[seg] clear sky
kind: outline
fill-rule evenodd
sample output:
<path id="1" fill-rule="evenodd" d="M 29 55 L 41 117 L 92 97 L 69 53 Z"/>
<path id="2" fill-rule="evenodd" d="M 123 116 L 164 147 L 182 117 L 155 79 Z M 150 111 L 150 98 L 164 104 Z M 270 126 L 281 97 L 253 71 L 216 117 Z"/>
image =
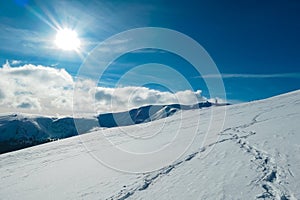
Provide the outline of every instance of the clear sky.
<path id="1" fill-rule="evenodd" d="M 0 63 L 4 64 L 7 59 L 12 67 L 30 64 L 48 66 L 58 69 L 63 68 L 74 77 L 89 52 L 105 39 L 120 32 L 139 27 L 162 27 L 176 30 L 190 36 L 205 48 L 216 64 L 223 77 L 228 101 L 248 101 L 260 99 L 295 90 L 300 88 L 300 1 L 296 0 L 266 1 L 249 0 L 207 1 L 166 1 L 162 0 L 142 1 L 134 0 L 130 1 L 118 0 L 110 1 L 92 0 L 88 1 L 49 0 L 45 1 L 21 0 L 6 0 L 0 2 Z M 168 52 L 148 50 L 130 53 L 122 56 L 107 70 L 100 81 L 100 85 L 106 87 L 113 87 L 116 82 L 122 75 L 136 65 L 154 62 L 170 66 L 180 72 L 192 85 L 193 91 L 202 90 L 205 97 L 209 95 L 206 87 L 202 79 L 185 60 Z M 64 51 L 56 47 L 54 43 L 57 27 L 67 27 L 76 31 L 81 41 L 81 48 L 79 53 L 75 51 Z M 148 87 L 165 91 L 164 87 L 153 84 Z M 183 90 L 178 86 L 177 91 Z"/>

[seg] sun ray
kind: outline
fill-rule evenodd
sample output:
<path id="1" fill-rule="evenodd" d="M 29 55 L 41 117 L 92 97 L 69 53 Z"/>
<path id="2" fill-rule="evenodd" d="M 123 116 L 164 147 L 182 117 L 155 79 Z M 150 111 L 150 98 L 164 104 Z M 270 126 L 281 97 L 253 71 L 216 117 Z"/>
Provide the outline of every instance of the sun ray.
<path id="1" fill-rule="evenodd" d="M 28 5 L 25 5 L 25 8 L 38 18 L 40 20 L 44 23 L 46 24 L 52 29 L 56 31 L 56 37 L 54 43 L 57 47 L 63 50 L 76 52 L 77 54 L 80 58 L 82 61 L 85 57 L 85 54 L 84 49 L 80 47 L 83 45 L 79 38 L 78 37 L 77 33 L 75 30 L 74 25 L 72 29 L 72 24 L 61 24 L 58 19 L 56 19 L 50 11 L 45 7 L 41 5 L 40 6 L 42 13 L 37 12 L 36 10 Z M 65 33 L 62 35 L 68 35 L 66 36 L 62 36 L 60 32 L 64 32 Z M 69 27 L 67 28 L 64 27 Z"/>

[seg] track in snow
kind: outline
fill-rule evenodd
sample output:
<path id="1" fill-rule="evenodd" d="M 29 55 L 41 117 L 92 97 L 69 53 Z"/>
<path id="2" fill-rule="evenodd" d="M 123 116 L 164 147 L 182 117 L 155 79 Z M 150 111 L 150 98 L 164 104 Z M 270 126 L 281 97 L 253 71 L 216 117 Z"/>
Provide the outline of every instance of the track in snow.
<path id="1" fill-rule="evenodd" d="M 269 154 L 250 145 L 246 139 L 256 134 L 256 132 L 252 131 L 245 131 L 245 129 L 257 123 L 262 122 L 257 120 L 260 115 L 264 113 L 264 111 L 254 116 L 251 122 L 238 126 L 225 129 L 219 135 L 227 135 L 231 137 L 222 139 L 201 148 L 197 151 L 174 163 L 157 171 L 145 174 L 143 179 L 132 184 L 124 186 L 118 193 L 106 199 L 109 200 L 124 200 L 132 196 L 137 192 L 145 190 L 157 180 L 157 179 L 162 178 L 167 175 L 173 170 L 190 161 L 202 152 L 203 152 L 208 148 L 213 146 L 219 144 L 229 141 L 235 142 L 244 153 L 250 154 L 254 157 L 249 161 L 255 164 L 259 173 L 260 178 L 251 181 L 251 183 L 256 185 L 260 185 L 264 191 L 262 194 L 257 195 L 257 199 L 276 199 L 285 200 L 292 199 L 290 200 L 296 199 L 286 187 L 289 183 L 285 180 L 288 172 L 292 177 L 292 173 L 277 165 L 273 158 Z"/>

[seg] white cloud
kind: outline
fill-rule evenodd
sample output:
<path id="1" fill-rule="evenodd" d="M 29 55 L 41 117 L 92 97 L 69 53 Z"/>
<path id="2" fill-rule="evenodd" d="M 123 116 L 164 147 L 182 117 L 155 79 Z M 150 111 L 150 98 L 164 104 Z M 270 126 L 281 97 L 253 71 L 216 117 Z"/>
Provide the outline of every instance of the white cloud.
<path id="1" fill-rule="evenodd" d="M 151 89 L 144 87 L 133 87 L 111 88 L 107 88 L 97 87 L 95 94 L 96 103 L 95 108 L 100 112 L 105 112 L 113 110 L 114 111 L 128 110 L 132 108 L 140 107 L 145 105 L 149 105 L 160 104 L 160 105 L 167 104 L 173 104 L 177 103 L 189 105 L 190 104 L 195 104 L 198 102 L 207 100 L 201 96 L 201 91 L 194 92 L 189 90 L 184 91 L 180 91 L 174 94 L 169 92 L 163 92 L 156 90 Z M 105 107 L 102 106 L 105 105 Z"/>
<path id="2" fill-rule="evenodd" d="M 120 53 L 127 49 L 125 48 L 126 44 L 131 40 L 127 39 L 116 39 L 114 40 L 106 41 L 103 43 L 100 44 L 102 45 L 98 47 L 97 46 L 96 51 L 105 53 L 109 52 Z"/>
<path id="3" fill-rule="evenodd" d="M 18 60 L 12 60 L 11 63 L 11 65 L 18 65 L 22 63 L 22 61 Z"/>
<path id="4" fill-rule="evenodd" d="M 56 69 L 49 67 L 30 65 L 26 65 L 19 67 L 10 67 L 8 61 L 0 70 L 0 86 L 1 90 L 0 107 L 1 111 L 12 112 L 21 112 L 28 111 L 41 113 L 46 112 L 56 112 L 56 111 L 51 102 L 64 96 L 67 98 L 72 98 L 73 78 L 63 69 Z M 65 108 L 65 110 L 70 110 L 71 106 Z"/>
<path id="5" fill-rule="evenodd" d="M 164 92 L 144 87 L 130 87 L 114 88 L 96 87 L 92 81 L 87 79 L 75 82 L 71 75 L 63 69 L 57 69 L 40 65 L 36 66 L 30 64 L 17 67 L 10 67 L 8 61 L 0 70 L 0 112 L 27 112 L 45 115 L 62 114 L 72 114 L 73 104 L 73 89 L 76 84 L 76 110 L 88 113 L 99 113 L 117 111 L 123 111 L 142 106 L 152 104 L 171 104 L 175 103 L 188 104 L 193 104 L 206 99 L 201 96 L 201 91 L 194 92 L 189 90 L 184 91 L 180 91 L 174 94 L 168 92 Z"/>
<path id="6" fill-rule="evenodd" d="M 202 76 L 202 78 L 221 78 L 225 79 L 232 78 L 300 78 L 300 73 L 282 73 L 280 74 L 210 74 Z"/>

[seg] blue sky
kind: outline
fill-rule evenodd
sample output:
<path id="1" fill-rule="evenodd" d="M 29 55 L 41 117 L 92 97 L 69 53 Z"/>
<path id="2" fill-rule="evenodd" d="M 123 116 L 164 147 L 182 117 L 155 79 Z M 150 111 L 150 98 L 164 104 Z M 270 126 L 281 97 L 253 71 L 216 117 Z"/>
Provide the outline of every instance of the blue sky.
<path id="1" fill-rule="evenodd" d="M 233 102 L 240 101 L 249 101 L 268 97 L 298 89 L 300 85 L 300 52 L 299 48 L 300 40 L 300 2 L 296 0 L 284 1 L 258 1 L 250 0 L 240 1 L 236 0 L 222 1 L 165 1 L 159 0 L 155 1 L 78 1 L 65 1 L 51 0 L 47 1 L 19 0 L 0 1 L 0 62 L 4 64 L 8 59 L 13 65 L 13 59 L 16 66 L 23 64 L 38 64 L 55 68 L 65 68 L 67 72 L 74 76 L 89 52 L 101 42 L 110 36 L 129 29 L 148 26 L 169 28 L 186 34 L 203 46 L 213 59 L 222 75 L 228 100 Z M 191 84 L 194 90 L 202 90 L 204 96 L 209 96 L 206 85 L 201 77 L 187 61 L 169 52 L 154 51 L 150 49 L 144 51 L 136 52 L 124 55 L 115 61 L 105 73 L 100 82 L 100 86 L 113 87 L 120 77 L 126 72 L 138 65 L 154 62 L 170 66 L 181 73 Z M 66 52 L 53 47 L 57 26 L 71 28 L 77 31 L 82 43 L 80 55 L 75 52 Z M 167 90 L 162 86 L 151 84 L 147 86 L 162 90 Z M 177 90 L 184 90 L 179 86 Z M 214 79 L 213 75 L 207 78 Z"/>

